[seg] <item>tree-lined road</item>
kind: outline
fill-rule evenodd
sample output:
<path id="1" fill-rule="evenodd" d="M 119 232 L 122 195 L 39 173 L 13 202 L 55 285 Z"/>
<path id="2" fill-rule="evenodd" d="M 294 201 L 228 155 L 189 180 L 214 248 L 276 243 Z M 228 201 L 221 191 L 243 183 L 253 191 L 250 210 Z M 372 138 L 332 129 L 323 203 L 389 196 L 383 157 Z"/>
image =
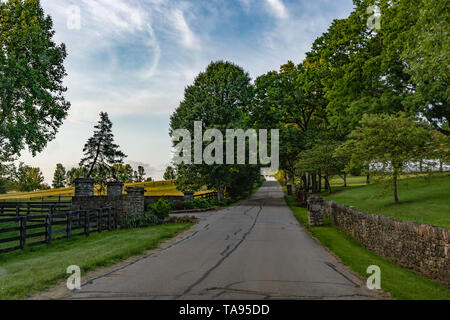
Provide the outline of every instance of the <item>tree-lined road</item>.
<path id="1" fill-rule="evenodd" d="M 94 279 L 83 286 L 81 290 L 72 294 L 70 298 L 75 299 L 369 299 L 378 298 L 377 294 L 369 290 L 308 234 L 304 228 L 300 226 L 285 202 L 280 185 L 276 182 L 266 182 L 261 189 L 248 200 L 228 209 L 201 215 L 201 221 L 194 227 L 192 232 L 178 239 L 174 244 L 158 253 L 142 258 L 136 262 Z"/>

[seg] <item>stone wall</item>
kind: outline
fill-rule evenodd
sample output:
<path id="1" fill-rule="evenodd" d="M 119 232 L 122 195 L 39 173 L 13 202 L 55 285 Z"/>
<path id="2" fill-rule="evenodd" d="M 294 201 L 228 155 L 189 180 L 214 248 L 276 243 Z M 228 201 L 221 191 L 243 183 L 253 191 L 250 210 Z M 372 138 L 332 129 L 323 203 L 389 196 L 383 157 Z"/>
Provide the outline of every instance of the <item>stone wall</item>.
<path id="1" fill-rule="evenodd" d="M 332 201 L 323 200 L 322 204 L 323 214 L 329 217 L 334 225 L 347 233 L 368 249 L 379 255 L 387 258 L 398 265 L 414 271 L 428 278 L 436 281 L 446 286 L 450 286 L 450 260 L 449 251 L 450 229 L 394 219 L 385 216 L 360 212 L 351 207 L 336 203 Z"/>
<path id="2" fill-rule="evenodd" d="M 156 202 L 160 199 L 163 199 L 172 203 L 180 201 L 185 201 L 185 200 L 184 196 L 145 196 L 145 201 L 144 199 L 145 204 L 145 208 L 149 207 L 148 206 L 148 205 L 152 204 Z"/>
<path id="3" fill-rule="evenodd" d="M 87 210 L 94 210 L 102 208 L 113 208 L 114 212 L 117 216 L 118 225 L 119 225 L 125 216 L 125 213 L 123 209 L 124 196 L 94 196 L 90 197 L 72 197 L 72 211 Z"/>
<path id="4" fill-rule="evenodd" d="M 113 208 L 115 213 L 117 217 L 118 224 L 120 225 L 125 217 L 129 215 L 141 215 L 145 213 L 144 202 L 144 196 L 142 191 L 142 194 L 129 194 L 114 196 L 103 196 L 81 197 L 72 197 L 72 211 L 87 210 L 94 210 L 102 208 Z"/>

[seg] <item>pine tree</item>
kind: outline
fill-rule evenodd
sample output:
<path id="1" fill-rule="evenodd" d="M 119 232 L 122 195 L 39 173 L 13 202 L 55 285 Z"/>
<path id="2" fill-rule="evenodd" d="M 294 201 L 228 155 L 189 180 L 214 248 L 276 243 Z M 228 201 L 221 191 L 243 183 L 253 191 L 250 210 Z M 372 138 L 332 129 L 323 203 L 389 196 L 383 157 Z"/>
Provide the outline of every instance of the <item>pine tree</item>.
<path id="1" fill-rule="evenodd" d="M 134 171 L 134 176 L 133 178 L 136 183 L 144 182 L 145 178 L 146 175 L 145 170 L 142 166 L 138 166 L 138 170 L 136 171 Z"/>
<path id="2" fill-rule="evenodd" d="M 175 180 L 176 178 L 176 176 L 174 168 L 170 166 L 169 165 L 166 169 L 166 170 L 163 177 L 165 181 L 166 180 Z"/>
<path id="3" fill-rule="evenodd" d="M 88 171 L 87 178 L 94 178 L 99 185 L 104 186 L 108 180 L 112 179 L 117 182 L 118 176 L 114 166 L 116 164 L 123 164 L 123 159 L 127 156 L 119 150 L 119 146 L 114 143 L 114 137 L 112 131 L 112 123 L 109 118 L 107 113 L 101 111 L 100 116 L 100 121 L 95 127 L 94 135 L 88 140 L 83 149 L 84 157 L 80 162 L 80 167 L 85 167 Z"/>
<path id="4" fill-rule="evenodd" d="M 52 184 L 54 188 L 64 188 L 66 185 L 67 179 L 67 175 L 66 170 L 62 164 L 57 164 L 56 169 L 54 173 L 53 181 Z"/>

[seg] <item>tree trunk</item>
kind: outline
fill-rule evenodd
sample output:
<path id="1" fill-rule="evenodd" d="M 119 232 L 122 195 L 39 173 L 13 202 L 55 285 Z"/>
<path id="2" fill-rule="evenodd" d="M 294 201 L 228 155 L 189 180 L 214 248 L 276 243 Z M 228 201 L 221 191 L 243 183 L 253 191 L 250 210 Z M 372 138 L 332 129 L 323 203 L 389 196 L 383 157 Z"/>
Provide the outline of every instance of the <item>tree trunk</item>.
<path id="1" fill-rule="evenodd" d="M 398 194 L 398 189 L 397 185 L 398 179 L 398 172 L 395 168 L 394 170 L 394 175 L 393 179 L 394 189 L 394 198 L 395 204 L 397 204 L 399 203 Z"/>
<path id="2" fill-rule="evenodd" d="M 344 183 L 344 187 L 347 187 L 347 175 L 348 174 L 344 173 L 344 179 L 343 177 Z"/>
<path id="3" fill-rule="evenodd" d="M 441 159 L 439 159 L 440 167 L 439 171 L 442 173 L 443 171 L 443 160 Z"/>
<path id="4" fill-rule="evenodd" d="M 322 190 L 322 174 L 320 169 L 318 172 L 319 186 L 318 184 L 319 194 Z"/>
<path id="5" fill-rule="evenodd" d="M 423 173 L 423 161 L 421 158 L 419 165 L 419 169 L 421 174 Z"/>
<path id="6" fill-rule="evenodd" d="M 328 191 L 328 194 L 331 194 L 332 192 L 331 186 L 329 180 L 329 175 L 327 171 L 325 171 L 325 186 Z"/>
<path id="7" fill-rule="evenodd" d="M 366 175 L 366 184 L 369 185 L 370 183 L 370 175 L 368 172 Z"/>
<path id="8" fill-rule="evenodd" d="M 218 200 L 221 201 L 224 199 L 223 189 L 222 186 L 221 182 L 217 182 L 217 186 Z"/>
<path id="9" fill-rule="evenodd" d="M 304 173 L 301 178 L 302 182 L 302 186 L 304 191 L 306 192 L 307 182 L 306 176 Z"/>
<path id="10" fill-rule="evenodd" d="M 315 173 L 311 173 L 312 187 L 312 192 L 313 194 L 317 193 L 317 184 L 316 175 Z"/>

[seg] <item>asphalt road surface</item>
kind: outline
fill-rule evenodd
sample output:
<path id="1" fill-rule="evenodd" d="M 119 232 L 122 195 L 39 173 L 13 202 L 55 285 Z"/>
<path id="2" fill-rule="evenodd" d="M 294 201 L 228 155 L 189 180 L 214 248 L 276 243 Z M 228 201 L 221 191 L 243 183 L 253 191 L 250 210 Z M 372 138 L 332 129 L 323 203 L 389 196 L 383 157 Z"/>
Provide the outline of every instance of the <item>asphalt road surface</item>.
<path id="1" fill-rule="evenodd" d="M 191 232 L 176 240 L 172 245 L 158 253 L 144 257 L 131 264 L 119 267 L 112 272 L 88 281 L 81 289 L 68 298 L 75 299 L 256 299 L 377 299 L 377 294 L 369 290 L 318 243 L 299 224 L 285 202 L 281 186 L 276 182 L 266 182 L 261 189 L 248 200 L 234 207 L 216 212 L 200 214 L 200 221 Z"/>

